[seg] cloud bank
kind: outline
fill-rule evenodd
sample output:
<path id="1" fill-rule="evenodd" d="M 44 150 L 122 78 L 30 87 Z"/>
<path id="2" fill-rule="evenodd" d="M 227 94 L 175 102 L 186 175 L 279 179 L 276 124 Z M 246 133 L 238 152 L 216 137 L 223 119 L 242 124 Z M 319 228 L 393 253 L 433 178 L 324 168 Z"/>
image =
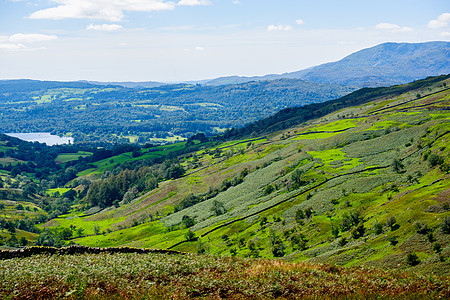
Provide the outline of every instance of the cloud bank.
<path id="1" fill-rule="evenodd" d="M 444 13 L 440 15 L 439 15 L 437 19 L 431 20 L 428 24 L 428 28 L 433 29 L 438 29 L 443 28 L 448 26 L 450 22 L 450 13 Z"/>
<path id="2" fill-rule="evenodd" d="M 10 36 L 0 36 L 0 50 L 8 50 L 12 51 L 14 50 L 29 49 L 29 46 L 26 44 L 30 44 L 38 42 L 44 42 L 58 39 L 57 36 L 53 35 L 37 34 L 29 34 L 17 33 L 19 34 L 14 34 Z"/>
<path id="3" fill-rule="evenodd" d="M 210 2 L 206 0 L 182 0 L 176 3 L 177 2 L 162 0 L 54 0 L 57 6 L 37 11 L 31 14 L 28 18 L 35 19 L 50 19 L 54 20 L 69 19 L 88 19 L 103 20 L 113 22 L 121 21 L 124 17 L 124 12 L 147 12 L 167 10 L 171 10 L 178 6 L 187 6 L 206 5 Z"/>
<path id="4" fill-rule="evenodd" d="M 402 27 L 396 24 L 390 23 L 380 23 L 375 26 L 375 29 L 381 30 L 393 33 L 401 33 L 410 32 L 414 31 L 414 29 L 410 27 Z"/>

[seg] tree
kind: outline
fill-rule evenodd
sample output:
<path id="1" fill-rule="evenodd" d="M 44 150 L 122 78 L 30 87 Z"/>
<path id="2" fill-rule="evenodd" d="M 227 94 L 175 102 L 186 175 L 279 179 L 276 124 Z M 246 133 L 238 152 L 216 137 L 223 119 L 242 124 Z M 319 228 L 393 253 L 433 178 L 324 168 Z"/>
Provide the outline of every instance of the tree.
<path id="1" fill-rule="evenodd" d="M 363 222 L 360 222 L 351 232 L 353 238 L 356 239 L 360 238 L 360 237 L 364 236 L 365 232 L 365 228 L 364 227 Z"/>
<path id="2" fill-rule="evenodd" d="M 185 237 L 187 241 L 195 241 L 197 238 L 195 234 L 195 233 L 190 230 L 189 231 L 185 233 Z"/>
<path id="3" fill-rule="evenodd" d="M 383 225 L 381 223 L 377 222 L 374 225 L 374 230 L 375 234 L 379 235 L 380 234 L 383 232 Z"/>
<path id="4" fill-rule="evenodd" d="M 219 201 L 215 200 L 213 202 L 213 207 L 212 205 L 211 211 L 217 216 L 224 214 L 226 211 L 226 210 L 223 203 Z"/>
<path id="5" fill-rule="evenodd" d="M 297 188 L 305 184 L 305 183 L 303 180 L 304 170 L 299 169 L 295 169 L 297 170 L 294 170 L 291 176 L 291 178 L 294 183 L 294 187 Z"/>
<path id="6" fill-rule="evenodd" d="M 19 244 L 24 247 L 28 244 L 28 242 L 25 237 L 21 237 L 20 241 L 19 239 Z"/>
<path id="7" fill-rule="evenodd" d="M 185 215 L 182 218 L 182 223 L 186 226 L 184 227 L 189 228 L 193 226 L 194 224 L 195 226 L 195 219 L 189 216 Z"/>
<path id="8" fill-rule="evenodd" d="M 295 219 L 297 223 L 299 223 L 303 222 L 303 220 L 305 217 L 304 213 L 302 209 L 298 209 L 296 212 Z"/>
<path id="9" fill-rule="evenodd" d="M 73 234 L 71 229 L 67 228 L 64 228 L 60 233 L 60 235 L 63 240 L 67 240 L 71 238 Z"/>
<path id="10" fill-rule="evenodd" d="M 271 194 L 275 189 L 272 185 L 270 185 L 266 186 L 266 187 L 263 194 L 266 196 L 267 195 Z"/>
<path id="11" fill-rule="evenodd" d="M 95 224 L 93 228 L 93 230 L 96 236 L 97 235 L 98 235 L 100 231 L 100 226 L 97 224 Z"/>
<path id="12" fill-rule="evenodd" d="M 441 223 L 441 227 L 442 231 L 446 234 L 450 234 L 450 217 L 445 217 L 443 222 Z"/>
<path id="13" fill-rule="evenodd" d="M 411 266 L 415 266 L 421 263 L 420 262 L 420 261 L 418 257 L 415 253 L 409 253 L 407 256 L 407 263 Z"/>
<path id="14" fill-rule="evenodd" d="M 404 166 L 401 161 L 402 160 L 400 160 L 396 158 L 392 161 L 391 166 L 395 172 L 399 173 L 403 170 Z"/>
<path id="15" fill-rule="evenodd" d="M 275 258 L 276 257 L 282 257 L 285 255 L 285 251 L 286 247 L 284 243 L 279 239 L 277 239 L 274 244 L 273 247 L 272 252 Z"/>
<path id="16" fill-rule="evenodd" d="M 390 226 L 391 231 L 393 231 L 399 228 L 400 227 L 397 223 L 396 218 L 393 216 L 391 216 L 387 219 L 386 224 L 389 228 Z"/>

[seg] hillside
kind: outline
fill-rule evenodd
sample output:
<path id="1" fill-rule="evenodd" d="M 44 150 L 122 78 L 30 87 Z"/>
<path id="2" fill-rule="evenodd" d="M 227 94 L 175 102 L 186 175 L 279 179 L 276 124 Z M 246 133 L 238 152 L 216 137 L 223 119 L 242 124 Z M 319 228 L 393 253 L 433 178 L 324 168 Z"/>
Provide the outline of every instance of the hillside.
<path id="1" fill-rule="evenodd" d="M 136 157 L 128 162 L 125 157 L 114 156 L 99 162 L 94 168 L 78 174 L 79 179 L 101 179 L 90 184 L 85 197 L 79 200 L 71 212 L 51 220 L 40 227 L 47 236 L 68 230 L 73 232 L 67 240 L 82 245 L 99 247 L 122 246 L 145 247 L 232 256 L 282 258 L 288 261 L 326 262 L 346 266 L 361 265 L 412 269 L 427 273 L 448 274 L 450 250 L 449 155 L 449 77 L 445 77 L 432 78 L 389 89 L 364 90 L 330 104 L 338 109 L 322 114 L 320 106 L 316 113 L 319 118 L 302 120 L 295 126 L 277 132 L 267 131 L 266 135 L 213 144 L 198 136 L 187 142 L 173 145 L 179 150 L 169 155 L 172 159 L 161 164 Z M 81 188 L 75 180 L 68 187 Z M 141 148 L 141 156 L 153 153 Z M 195 145 L 193 152 L 187 149 Z"/>
<path id="2" fill-rule="evenodd" d="M 450 42 L 427 42 L 425 43 L 386 43 L 358 51 L 338 61 L 324 64 L 295 72 L 281 74 L 277 75 L 273 74 L 259 77 L 243 77 L 235 76 L 219 78 L 207 82 L 207 84 L 212 85 L 234 84 L 260 80 L 271 80 L 283 78 L 292 78 L 301 79 L 323 84 L 335 84 L 353 87 L 370 87 L 387 86 L 405 83 L 427 77 L 450 73 Z"/>

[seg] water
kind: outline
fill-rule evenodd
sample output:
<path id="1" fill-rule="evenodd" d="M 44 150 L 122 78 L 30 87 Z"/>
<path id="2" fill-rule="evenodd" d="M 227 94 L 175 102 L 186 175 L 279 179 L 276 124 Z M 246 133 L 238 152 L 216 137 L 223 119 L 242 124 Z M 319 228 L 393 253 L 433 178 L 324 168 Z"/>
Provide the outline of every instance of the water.
<path id="1" fill-rule="evenodd" d="M 41 132 L 37 132 L 39 133 L 5 133 L 6 135 L 18 138 L 25 141 L 46 143 L 49 146 L 65 144 L 73 144 L 73 140 L 74 141 L 72 137 L 60 137 L 56 135 L 53 135 L 49 133 Z"/>

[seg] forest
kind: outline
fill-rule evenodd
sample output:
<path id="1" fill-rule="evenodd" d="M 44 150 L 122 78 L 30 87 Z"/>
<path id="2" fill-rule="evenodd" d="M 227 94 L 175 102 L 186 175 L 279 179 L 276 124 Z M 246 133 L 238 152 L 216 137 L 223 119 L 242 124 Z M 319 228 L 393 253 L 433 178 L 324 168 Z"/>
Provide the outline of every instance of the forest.
<path id="1" fill-rule="evenodd" d="M 20 90 L 20 81 L 4 82 L 0 86 L 0 108 L 1 112 L 0 132 L 48 132 L 59 135 L 71 135 L 77 143 L 99 141 L 115 143 L 157 143 L 182 140 L 200 132 L 210 135 L 218 134 L 229 128 L 242 126 L 273 114 L 283 108 L 321 102 L 337 98 L 352 91 L 351 88 L 334 85 L 323 85 L 295 79 L 281 79 L 272 81 L 263 81 L 217 87 L 187 84 L 176 84 L 150 88 L 127 88 L 115 86 L 98 86 L 85 83 L 69 83 L 41 82 L 30 84 L 27 80 L 21 84 L 28 87 Z"/>

